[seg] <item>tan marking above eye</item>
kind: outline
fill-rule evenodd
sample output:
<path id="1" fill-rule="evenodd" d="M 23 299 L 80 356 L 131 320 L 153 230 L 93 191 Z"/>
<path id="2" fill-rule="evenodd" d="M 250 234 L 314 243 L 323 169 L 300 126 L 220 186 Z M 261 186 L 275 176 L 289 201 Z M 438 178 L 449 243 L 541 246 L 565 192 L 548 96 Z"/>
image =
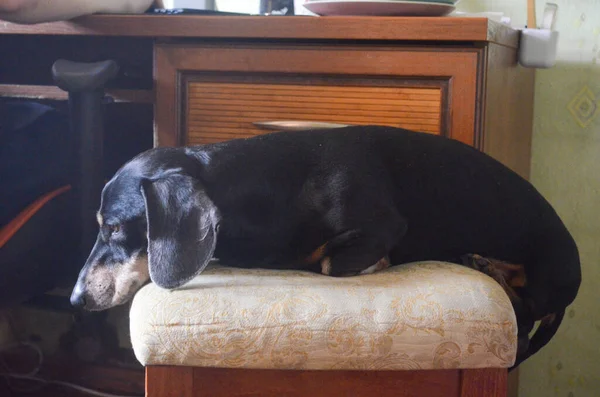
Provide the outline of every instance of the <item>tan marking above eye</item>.
<path id="1" fill-rule="evenodd" d="M 101 214 L 99 213 L 96 214 L 97 221 L 99 225 L 99 226 L 103 226 L 103 218 Z"/>

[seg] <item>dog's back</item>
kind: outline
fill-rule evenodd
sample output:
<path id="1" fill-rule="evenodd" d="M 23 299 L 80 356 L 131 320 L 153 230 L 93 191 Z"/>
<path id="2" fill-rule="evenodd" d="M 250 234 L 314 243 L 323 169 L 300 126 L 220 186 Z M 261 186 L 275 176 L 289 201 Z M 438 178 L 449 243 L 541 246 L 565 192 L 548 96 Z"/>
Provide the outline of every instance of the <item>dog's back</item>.
<path id="1" fill-rule="evenodd" d="M 390 194 L 398 210 L 408 222 L 408 231 L 391 256 L 395 263 L 426 259 L 450 259 L 471 251 L 517 263 L 534 261 L 536 257 L 550 251 L 570 252 L 570 262 L 578 262 L 577 249 L 568 231 L 552 207 L 530 183 L 508 168 L 484 153 L 452 139 L 397 128 L 374 126 L 358 126 L 338 129 L 275 133 L 218 144 L 207 149 L 218 169 L 213 176 L 213 180 L 226 180 L 237 185 L 258 183 L 255 176 L 260 174 L 264 189 L 278 190 L 265 195 L 285 194 L 279 200 L 291 203 L 296 196 L 306 192 L 308 183 L 314 186 L 309 193 L 314 196 L 338 189 L 338 184 L 381 189 L 381 194 Z M 579 279 L 578 264 L 550 263 L 538 266 L 557 279 L 565 279 L 565 266 L 573 269 L 571 284 Z M 234 197 L 230 193 L 222 199 Z"/>
<path id="2" fill-rule="evenodd" d="M 314 130 L 289 133 L 272 133 L 253 138 L 219 144 L 215 159 L 220 168 L 214 179 L 241 183 L 248 180 L 256 184 L 255 174 L 275 183 L 273 187 L 293 196 L 302 192 L 307 183 L 318 184 L 321 190 L 335 191 L 339 185 L 378 187 L 382 194 L 390 194 L 400 213 L 409 221 L 409 230 L 400 245 L 411 247 L 396 257 L 401 261 L 418 260 L 430 255 L 449 257 L 463 254 L 465 249 L 476 250 L 483 255 L 501 255 L 508 261 L 527 261 L 533 236 L 561 234 L 561 239 L 565 239 L 566 228 L 552 207 L 530 183 L 508 168 L 489 156 L 469 146 L 452 139 L 396 128 L 373 126 L 360 126 L 330 130 Z M 315 195 L 322 192 L 312 189 L 311 194 Z"/>

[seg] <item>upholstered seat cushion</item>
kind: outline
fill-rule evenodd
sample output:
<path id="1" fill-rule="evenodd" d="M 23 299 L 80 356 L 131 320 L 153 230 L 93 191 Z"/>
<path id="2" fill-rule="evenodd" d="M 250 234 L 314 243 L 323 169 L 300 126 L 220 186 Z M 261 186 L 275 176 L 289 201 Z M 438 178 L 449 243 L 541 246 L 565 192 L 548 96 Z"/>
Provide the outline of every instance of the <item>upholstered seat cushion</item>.
<path id="1" fill-rule="evenodd" d="M 242 368 L 411 370 L 415 369 L 508 367 L 513 364 L 516 352 L 516 320 L 510 301 L 500 286 L 489 277 L 469 268 L 442 262 L 420 262 L 395 267 L 373 274 L 347 278 L 335 278 L 297 271 L 249 270 L 211 266 L 184 287 L 174 291 L 167 291 L 150 284 L 141 289 L 134 298 L 130 312 L 132 345 L 139 361 L 146 365 L 173 365 Z"/>

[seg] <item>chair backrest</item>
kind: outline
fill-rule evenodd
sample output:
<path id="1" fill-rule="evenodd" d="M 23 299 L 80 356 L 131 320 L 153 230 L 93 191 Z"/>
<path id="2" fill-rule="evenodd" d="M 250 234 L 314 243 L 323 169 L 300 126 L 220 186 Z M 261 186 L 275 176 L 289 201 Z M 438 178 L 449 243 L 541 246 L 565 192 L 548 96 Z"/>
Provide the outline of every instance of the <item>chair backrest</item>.
<path id="1" fill-rule="evenodd" d="M 95 213 L 98 208 L 102 189 L 104 185 L 103 166 L 103 144 L 104 132 L 103 109 L 104 89 L 106 84 L 117 75 L 119 68 L 116 62 L 112 60 L 88 63 L 76 62 L 60 59 L 53 64 L 52 75 L 57 86 L 68 93 L 72 134 L 75 140 L 76 166 L 76 172 L 73 184 L 73 188 L 78 208 L 78 214 L 81 227 L 81 239 L 79 249 L 79 255 L 81 262 L 85 260 L 93 245 L 97 231 L 97 227 Z"/>

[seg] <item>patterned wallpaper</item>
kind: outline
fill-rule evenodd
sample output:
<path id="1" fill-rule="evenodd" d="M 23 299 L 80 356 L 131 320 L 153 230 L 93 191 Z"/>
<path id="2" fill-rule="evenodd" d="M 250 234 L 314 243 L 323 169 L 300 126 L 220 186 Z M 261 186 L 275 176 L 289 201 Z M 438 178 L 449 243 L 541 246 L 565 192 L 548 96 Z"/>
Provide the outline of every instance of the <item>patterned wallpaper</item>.
<path id="1" fill-rule="evenodd" d="M 600 297 L 598 285 L 600 281 L 600 136 L 600 0 L 553 0 L 559 6 L 556 27 L 560 34 L 557 65 L 551 69 L 537 70 L 536 75 L 534 130 L 531 180 L 554 206 L 573 234 L 579 246 L 582 261 L 584 281 L 579 296 L 569 309 L 562 327 L 549 345 L 520 368 L 519 397 L 600 397 Z M 458 8 L 462 11 L 501 11 L 511 17 L 514 26 L 523 27 L 526 20 L 526 0 L 462 0 Z M 537 1 L 537 19 L 541 19 L 544 2 Z"/>
<path id="2" fill-rule="evenodd" d="M 598 100 L 599 100 L 587 84 L 574 96 L 567 108 L 575 120 L 581 128 L 588 128 L 595 120 L 600 112 L 600 108 L 598 105 Z"/>

